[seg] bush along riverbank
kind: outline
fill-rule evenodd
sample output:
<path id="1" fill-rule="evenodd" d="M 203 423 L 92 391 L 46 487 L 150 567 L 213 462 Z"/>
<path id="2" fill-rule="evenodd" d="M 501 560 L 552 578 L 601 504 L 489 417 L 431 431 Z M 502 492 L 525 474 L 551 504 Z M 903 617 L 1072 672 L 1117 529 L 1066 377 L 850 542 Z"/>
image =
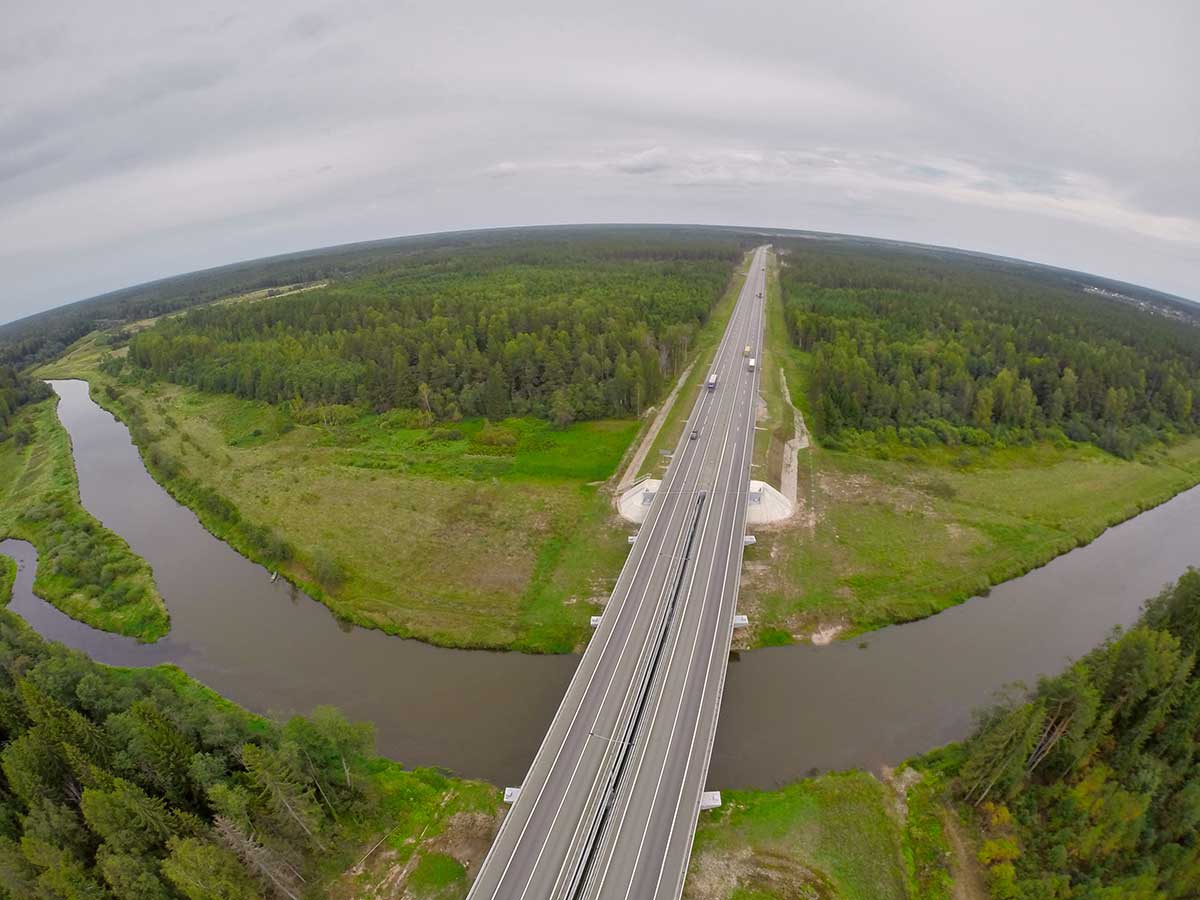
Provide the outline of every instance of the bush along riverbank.
<path id="1" fill-rule="evenodd" d="M 246 713 L 170 667 L 131 670 L 105 667 L 39 638 L 14 615 L 0 611 L 0 763 L 5 789 L 0 795 L 0 890 L 8 897 L 117 897 L 245 900 L 328 896 L 333 888 L 382 866 L 408 870 L 400 885 L 430 868 L 448 869 L 446 843 L 467 825 L 493 827 L 501 799 L 496 788 L 429 770 L 410 771 L 374 755 L 371 726 L 350 723 L 330 708 L 278 724 Z M 462 865 L 442 874 L 444 883 L 466 883 Z"/>
<path id="2" fill-rule="evenodd" d="M 1013 695 L 981 716 L 978 731 L 965 743 L 929 756 L 924 764 L 949 776 L 951 791 L 980 837 L 979 857 L 994 898 L 1188 898 L 1200 895 L 1200 762 L 1197 739 L 1200 729 L 1200 673 L 1196 665 L 1200 644 L 1200 571 L 1193 569 L 1148 603 L 1140 621 L 1055 677 L 1043 679 L 1030 693 Z"/>
<path id="3" fill-rule="evenodd" d="M 148 565 L 132 552 L 124 540 L 101 524 L 82 507 L 69 437 L 56 416 L 56 399 L 46 399 L 24 407 L 12 420 L 22 439 L 11 438 L 0 443 L 0 536 L 24 539 L 36 546 L 41 561 L 34 583 L 35 592 L 67 614 L 94 627 L 152 643 L 169 630 L 169 617 Z"/>

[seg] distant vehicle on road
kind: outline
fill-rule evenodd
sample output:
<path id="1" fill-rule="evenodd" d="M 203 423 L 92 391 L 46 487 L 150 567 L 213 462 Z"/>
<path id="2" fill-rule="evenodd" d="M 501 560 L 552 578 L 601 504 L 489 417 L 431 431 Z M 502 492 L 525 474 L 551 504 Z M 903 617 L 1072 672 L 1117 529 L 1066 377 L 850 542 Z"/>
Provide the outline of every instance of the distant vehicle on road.
<path id="1" fill-rule="evenodd" d="M 751 345 L 746 345 L 743 353 L 744 357 L 749 357 L 752 350 Z"/>
<path id="2" fill-rule="evenodd" d="M 716 386 L 717 380 L 716 374 L 710 374 L 707 383 L 707 388 L 710 390 L 714 390 Z"/>
<path id="3" fill-rule="evenodd" d="M 697 428 L 691 431 L 690 436 L 690 440 L 694 440 L 698 439 L 699 433 L 699 429 Z"/>
<path id="4" fill-rule="evenodd" d="M 756 364 L 756 358 L 749 358 L 748 369 L 751 372 L 755 370 Z"/>

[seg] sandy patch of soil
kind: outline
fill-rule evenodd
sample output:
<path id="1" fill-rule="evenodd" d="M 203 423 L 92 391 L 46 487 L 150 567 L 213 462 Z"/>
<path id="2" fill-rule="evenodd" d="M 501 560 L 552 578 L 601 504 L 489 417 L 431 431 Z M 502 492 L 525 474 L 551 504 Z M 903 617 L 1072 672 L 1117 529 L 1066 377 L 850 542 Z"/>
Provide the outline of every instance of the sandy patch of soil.
<path id="1" fill-rule="evenodd" d="M 885 765 L 881 768 L 881 778 L 884 784 L 890 788 L 889 799 L 892 810 L 900 823 L 906 823 L 908 814 L 907 799 L 907 793 L 909 789 L 920 781 L 922 776 L 918 770 L 905 766 L 898 770 Z"/>
<path id="2" fill-rule="evenodd" d="M 833 642 L 848 626 L 844 623 L 829 623 L 819 625 L 815 631 L 810 634 L 809 639 L 813 645 L 824 646 Z"/>
<path id="3" fill-rule="evenodd" d="M 464 866 L 470 880 L 474 878 L 499 828 L 503 815 L 502 811 L 493 816 L 477 812 L 459 812 L 448 819 L 442 832 L 419 845 L 404 861 L 397 849 L 378 847 L 364 862 L 349 869 L 329 889 L 328 896 L 334 900 L 380 900 L 411 897 L 407 889 L 407 879 L 424 853 L 441 853 L 451 856 Z"/>
<path id="4" fill-rule="evenodd" d="M 944 809 L 942 815 L 945 832 L 951 848 L 951 874 L 953 879 L 952 900 L 988 900 L 989 896 L 981 865 L 976 857 L 970 841 L 963 832 L 962 825 L 952 810 Z"/>
<path id="5" fill-rule="evenodd" d="M 683 895 L 686 900 L 724 900 L 739 889 L 755 892 L 754 896 L 768 896 L 782 900 L 834 900 L 838 895 L 832 883 L 821 873 L 804 866 L 790 854 L 772 850 L 753 851 L 744 848 L 733 854 L 705 853 L 689 873 Z"/>
<path id="6" fill-rule="evenodd" d="M 469 878 L 473 880 L 496 835 L 503 817 L 503 810 L 498 815 L 492 816 L 479 812 L 460 812 L 451 817 L 443 832 L 426 844 L 424 851 L 443 853 L 454 858 L 468 870 Z"/>

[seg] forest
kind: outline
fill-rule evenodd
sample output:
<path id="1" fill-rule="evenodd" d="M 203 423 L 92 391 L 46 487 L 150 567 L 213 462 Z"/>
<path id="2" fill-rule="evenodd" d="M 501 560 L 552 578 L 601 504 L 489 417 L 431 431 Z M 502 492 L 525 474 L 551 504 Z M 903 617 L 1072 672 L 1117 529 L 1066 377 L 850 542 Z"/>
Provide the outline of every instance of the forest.
<path id="1" fill-rule="evenodd" d="M 649 251 L 659 259 L 668 252 L 677 258 L 687 258 L 708 244 L 729 245 L 749 239 L 726 229 L 684 226 L 610 226 L 532 227 L 421 235 L 321 248 L 246 261 L 152 281 L 71 303 L 0 326 L 0 364 L 21 368 L 56 359 L 74 342 L 96 329 L 109 329 L 128 322 L 169 314 L 229 296 L 304 282 L 352 279 L 393 269 L 412 260 L 437 260 L 465 254 L 497 253 L 518 254 L 529 261 L 583 242 L 602 255 L 632 256 Z"/>
<path id="2" fill-rule="evenodd" d="M 983 715 L 977 733 L 962 747 L 946 751 L 943 763 L 957 768 L 957 795 L 976 809 L 985 835 L 979 850 L 994 897 L 1027 900 L 1180 898 L 1200 896 L 1200 675 L 1196 665 L 1200 642 L 1200 570 L 1192 569 L 1147 604 L 1140 621 L 1058 675 L 1041 681 L 1029 697 L 1014 697 Z"/>
<path id="3" fill-rule="evenodd" d="M 396 269 L 287 298 L 201 307 L 131 337 L 127 361 L 137 370 L 204 390 L 299 407 L 353 407 L 381 412 L 396 408 L 419 411 L 436 418 L 536 416 L 564 426 L 575 420 L 639 414 L 687 362 L 692 341 L 725 288 L 741 252 L 735 240 L 539 243 L 497 251 L 421 258 Z"/>
<path id="4" fill-rule="evenodd" d="M 249 715 L 171 669 L 112 669 L 93 663 L 85 655 L 45 643 L 9 613 L 0 613 L 0 894 L 14 898 L 126 898 L 130 900 L 296 898 L 316 895 L 320 877 L 337 871 L 378 827 L 381 813 L 399 830 L 409 816 L 422 816 L 424 803 L 437 804 L 449 780 L 433 772 L 393 772 L 404 801 L 400 807 L 379 792 L 371 726 L 349 723 L 329 707 L 279 724 Z"/>
<path id="5" fill-rule="evenodd" d="M 14 417 L 18 410 L 25 405 L 45 399 L 51 395 L 51 389 L 44 382 L 28 378 L 10 367 L 0 365 L 0 443 L 12 436 L 21 444 L 28 443 L 30 436 L 27 430 L 13 427 Z"/>
<path id="6" fill-rule="evenodd" d="M 792 342 L 812 357 L 808 391 L 814 426 L 830 447 L 866 446 L 896 440 L 912 445 L 1019 444 L 1038 438 L 1091 442 L 1127 459 L 1143 446 L 1197 431 L 1200 421 L 1200 313 L 1187 315 L 1174 306 L 1149 313 L 1143 305 L 1099 294 L 1032 268 L 981 262 L 963 255 L 795 242 L 788 245 L 781 276 L 787 326 Z"/>

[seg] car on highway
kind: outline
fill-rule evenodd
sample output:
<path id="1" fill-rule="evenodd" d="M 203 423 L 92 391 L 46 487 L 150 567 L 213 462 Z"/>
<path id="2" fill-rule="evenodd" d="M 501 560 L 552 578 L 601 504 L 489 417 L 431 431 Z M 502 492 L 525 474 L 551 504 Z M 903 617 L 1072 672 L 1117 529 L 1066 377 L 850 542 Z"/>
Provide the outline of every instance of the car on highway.
<path id="1" fill-rule="evenodd" d="M 692 430 L 690 434 L 690 440 L 694 440 L 698 439 L 699 433 L 699 428 Z"/>

